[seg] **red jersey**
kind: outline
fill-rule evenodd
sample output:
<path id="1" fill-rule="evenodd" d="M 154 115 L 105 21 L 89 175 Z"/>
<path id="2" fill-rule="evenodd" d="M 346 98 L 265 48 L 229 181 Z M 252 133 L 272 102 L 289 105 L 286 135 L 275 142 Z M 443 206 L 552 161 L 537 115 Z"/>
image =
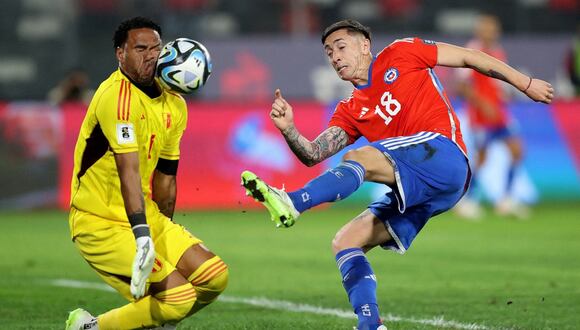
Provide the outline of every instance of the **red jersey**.
<path id="1" fill-rule="evenodd" d="M 466 150 L 461 133 L 459 121 L 438 79 L 432 69 L 437 63 L 437 46 L 434 42 L 417 38 L 406 38 L 395 41 L 381 51 L 374 59 L 369 68 L 369 79 L 367 85 L 356 86 L 350 98 L 343 100 L 338 104 L 328 126 L 338 126 L 348 134 L 350 144 L 363 135 L 370 142 L 392 137 L 413 135 L 423 131 L 440 133 L 455 142 L 466 155 Z"/>
<path id="2" fill-rule="evenodd" d="M 487 76 L 474 70 L 468 70 L 468 83 L 470 83 L 475 93 L 481 98 L 490 103 L 493 113 L 488 114 L 482 109 L 471 103 L 467 103 L 467 111 L 471 124 L 476 127 L 491 128 L 505 127 L 508 123 L 508 115 L 505 109 L 505 96 L 501 85 L 501 81 Z M 484 48 L 480 41 L 472 40 L 465 47 L 479 50 L 504 62 L 506 61 L 506 56 L 504 50 L 498 45 L 492 48 Z"/>

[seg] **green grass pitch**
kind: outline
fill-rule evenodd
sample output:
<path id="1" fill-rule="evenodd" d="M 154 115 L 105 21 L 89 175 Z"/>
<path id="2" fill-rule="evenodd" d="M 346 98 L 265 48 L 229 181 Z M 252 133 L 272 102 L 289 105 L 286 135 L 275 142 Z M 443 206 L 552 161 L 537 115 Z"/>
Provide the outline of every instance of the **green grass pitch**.
<path id="1" fill-rule="evenodd" d="M 389 329 L 580 329 L 580 204 L 542 204 L 536 208 L 531 219 L 524 222 L 499 218 L 489 212 L 485 221 L 475 223 L 458 220 L 451 212 L 431 220 L 405 255 L 375 249 L 368 254 L 378 279 L 378 300 Z M 351 329 L 357 320 L 348 317 L 350 308 L 336 268 L 330 246 L 334 233 L 361 209 L 339 207 L 305 213 L 293 228 L 276 230 L 264 211 L 226 211 L 176 213 L 175 219 L 205 241 L 208 246 L 230 265 L 230 283 L 223 299 L 181 323 L 179 329 Z M 36 212 L 0 212 L 0 329 L 63 329 L 68 311 L 82 306 L 96 315 L 126 302 L 116 293 L 102 290 L 105 286 L 79 255 L 69 238 L 67 213 L 55 211 Z M 54 285 L 57 280 L 79 281 L 86 284 L 97 283 L 97 288 L 78 288 Z"/>

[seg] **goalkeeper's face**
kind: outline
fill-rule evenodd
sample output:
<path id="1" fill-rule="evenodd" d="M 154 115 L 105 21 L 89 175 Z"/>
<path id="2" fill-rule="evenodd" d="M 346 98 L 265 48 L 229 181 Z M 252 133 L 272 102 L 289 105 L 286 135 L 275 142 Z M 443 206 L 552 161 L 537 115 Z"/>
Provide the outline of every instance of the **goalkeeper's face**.
<path id="1" fill-rule="evenodd" d="M 120 66 L 124 73 L 128 75 L 132 80 L 140 84 L 147 85 L 151 85 L 154 80 L 156 65 L 159 54 L 161 50 L 161 39 L 157 31 L 147 28 L 140 28 L 128 31 L 127 40 L 123 46 L 117 48 L 116 55 Z"/>

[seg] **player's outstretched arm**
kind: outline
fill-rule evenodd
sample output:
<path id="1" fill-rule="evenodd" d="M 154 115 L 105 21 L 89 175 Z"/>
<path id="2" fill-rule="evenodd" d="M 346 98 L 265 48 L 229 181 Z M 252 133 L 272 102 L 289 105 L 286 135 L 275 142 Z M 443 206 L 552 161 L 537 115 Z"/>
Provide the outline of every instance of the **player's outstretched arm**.
<path id="1" fill-rule="evenodd" d="M 154 247 L 146 217 L 143 194 L 141 186 L 141 179 L 139 169 L 139 157 L 137 152 L 131 152 L 122 154 L 115 154 L 115 160 L 121 184 L 121 191 L 128 219 L 131 225 L 136 241 L 136 254 L 133 262 L 130 289 L 132 296 L 136 299 L 142 298 L 145 294 L 147 280 L 152 270 L 155 257 L 155 252 Z"/>
<path id="2" fill-rule="evenodd" d="M 442 66 L 455 67 L 468 67 L 488 76 L 508 82 L 536 102 L 551 103 L 554 95 L 554 90 L 551 84 L 545 81 L 527 76 L 501 61 L 478 50 L 470 49 L 444 43 L 437 43 L 438 49 L 438 57 L 437 64 Z"/>
<path id="3" fill-rule="evenodd" d="M 292 106 L 283 98 L 280 90 L 276 88 L 275 97 L 270 114 L 270 117 L 276 126 L 280 131 L 291 149 L 301 162 L 308 166 L 312 166 L 317 164 L 338 152 L 348 145 L 348 137 L 345 131 L 338 127 L 330 127 L 320 134 L 314 141 L 310 141 L 301 134 L 294 125 L 293 112 Z"/>

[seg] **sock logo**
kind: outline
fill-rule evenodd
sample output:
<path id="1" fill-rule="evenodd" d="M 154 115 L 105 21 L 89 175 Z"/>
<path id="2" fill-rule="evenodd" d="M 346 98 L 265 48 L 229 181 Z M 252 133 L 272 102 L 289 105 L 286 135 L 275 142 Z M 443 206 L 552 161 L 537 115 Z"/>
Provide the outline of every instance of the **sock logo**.
<path id="1" fill-rule="evenodd" d="M 361 311 L 364 316 L 370 317 L 371 315 L 371 310 L 369 304 L 366 304 L 361 306 Z"/>
<path id="2" fill-rule="evenodd" d="M 337 201 L 341 200 L 341 196 L 339 192 L 336 197 L 335 201 Z"/>
<path id="3" fill-rule="evenodd" d="M 375 274 L 372 274 L 364 276 L 364 278 L 369 279 L 370 279 L 376 282 L 377 280 L 376 281 L 376 276 Z"/>
<path id="4" fill-rule="evenodd" d="M 310 200 L 310 194 L 309 196 L 308 192 L 305 192 L 301 194 L 302 200 L 304 202 L 306 202 Z"/>
<path id="5" fill-rule="evenodd" d="M 344 177 L 344 174 L 340 171 L 334 170 L 330 170 L 330 172 L 336 176 L 338 179 L 339 177 L 339 179 Z"/>

